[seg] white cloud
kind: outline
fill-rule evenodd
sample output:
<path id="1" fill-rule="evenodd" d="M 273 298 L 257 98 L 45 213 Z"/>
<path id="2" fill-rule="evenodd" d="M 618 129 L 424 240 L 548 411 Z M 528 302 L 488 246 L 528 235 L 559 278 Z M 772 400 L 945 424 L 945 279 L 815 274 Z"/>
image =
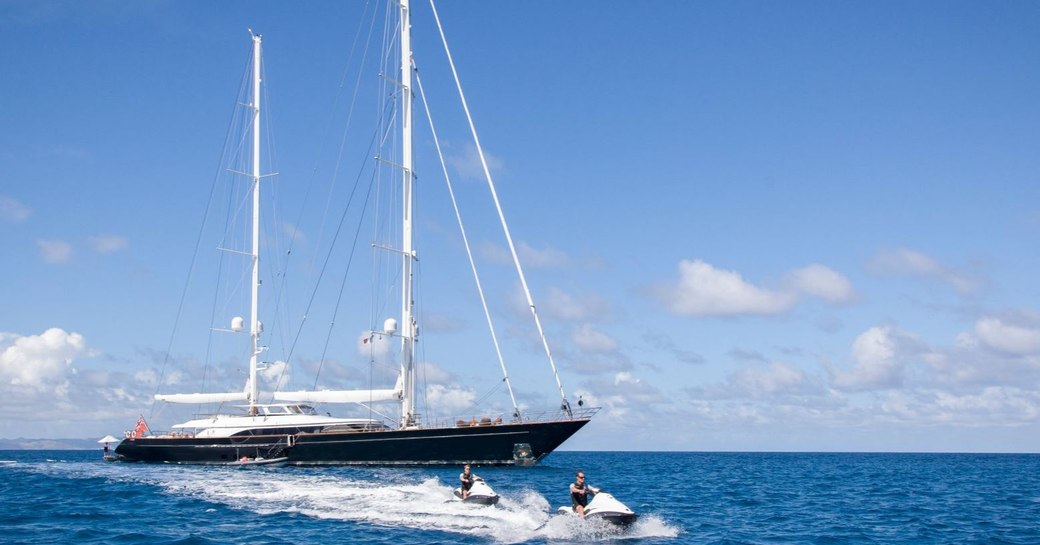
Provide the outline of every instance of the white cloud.
<path id="1" fill-rule="evenodd" d="M 434 362 L 430 361 L 423 361 L 420 367 L 421 371 L 422 381 L 430 383 L 440 383 L 451 384 L 460 382 L 455 375 Z"/>
<path id="2" fill-rule="evenodd" d="M 746 369 L 735 373 L 730 379 L 733 384 L 753 397 L 764 395 L 787 394 L 801 394 L 809 381 L 806 375 L 802 370 L 780 362 L 774 362 L 766 367 Z"/>
<path id="3" fill-rule="evenodd" d="M 640 429 L 652 424 L 661 415 L 657 412 L 662 404 L 668 401 L 656 387 L 627 371 L 619 371 L 611 377 L 600 377 L 592 381 L 588 388 L 579 389 L 576 393 L 584 402 L 584 407 L 604 407 L 604 412 L 596 419 L 605 421 L 611 427 L 629 427 L 634 426 Z M 576 401 L 572 400 L 572 405 L 576 407 Z"/>
<path id="4" fill-rule="evenodd" d="M 700 260 L 682 260 L 679 265 L 680 280 L 677 284 L 658 294 L 663 303 L 672 311 L 679 314 L 700 316 L 749 314 L 756 315 L 767 315 L 783 313 L 793 307 L 797 300 L 796 294 L 787 292 L 773 291 L 757 287 L 747 282 L 735 271 L 716 269 L 711 265 Z"/>
<path id="5" fill-rule="evenodd" d="M 110 254 L 124 249 L 128 246 L 128 242 L 125 237 L 118 235 L 96 235 L 88 238 L 89 245 L 97 252 L 103 254 Z"/>
<path id="6" fill-rule="evenodd" d="M 888 326 L 879 326 L 871 328 L 858 336 L 853 343 L 851 357 L 853 364 L 852 370 L 847 373 L 838 373 L 833 380 L 834 386 L 841 389 L 854 391 L 893 388 L 901 385 L 903 379 L 904 359 L 900 351 L 900 345 L 905 335 Z"/>
<path id="7" fill-rule="evenodd" d="M 51 328 L 39 335 L 22 336 L 9 333 L 0 336 L 0 380 L 16 388 L 29 388 L 39 391 L 61 387 L 76 371 L 73 365 L 75 359 L 90 354 L 83 335 L 76 333 L 69 333 L 59 328 Z"/>
<path id="8" fill-rule="evenodd" d="M 483 257 L 493 263 L 500 265 L 512 265 L 513 263 L 511 255 L 506 247 L 490 242 L 483 242 L 479 245 L 478 250 Z"/>
<path id="9" fill-rule="evenodd" d="M 475 392 L 471 390 L 440 384 L 431 384 L 427 386 L 426 397 L 431 407 L 436 407 L 438 412 L 443 415 L 463 416 L 462 411 L 469 409 L 473 407 L 476 396 Z"/>
<path id="10" fill-rule="evenodd" d="M 54 264 L 63 264 L 70 261 L 72 254 L 72 248 L 70 244 L 66 242 L 58 240 L 37 240 L 37 244 L 41 257 L 44 262 Z"/>
<path id="11" fill-rule="evenodd" d="M 264 368 L 259 371 L 259 375 L 268 388 L 276 391 L 280 391 L 285 389 L 289 382 L 290 376 L 287 370 L 287 362 L 279 360 L 269 364 Z"/>
<path id="12" fill-rule="evenodd" d="M 367 331 L 360 334 L 357 340 L 357 353 L 378 363 L 385 364 L 388 362 L 392 347 L 392 342 L 393 338 L 388 335 L 375 334 Z"/>
<path id="13" fill-rule="evenodd" d="M 1036 391 L 1025 391 L 1012 387 L 987 387 L 977 394 L 957 395 L 942 393 L 937 394 L 935 403 L 945 414 L 942 421 L 953 421 L 968 425 L 973 424 L 993 424 L 1006 425 L 1034 421 L 1040 416 L 1040 405 Z"/>
<path id="14" fill-rule="evenodd" d="M 522 240 L 518 245 L 517 250 L 521 263 L 525 266 L 529 266 L 535 268 L 559 268 L 571 265 L 571 258 L 564 252 L 560 250 L 546 246 L 544 249 L 536 249 Z"/>
<path id="15" fill-rule="evenodd" d="M 26 220 L 32 213 L 31 209 L 14 198 L 3 195 L 0 195 L 0 221 L 18 223 Z"/>
<path id="16" fill-rule="evenodd" d="M 952 268 L 943 265 L 933 258 L 918 251 L 902 248 L 891 251 L 883 251 L 874 256 L 868 264 L 868 269 L 876 274 L 886 275 L 909 276 L 942 281 L 950 285 L 957 291 L 964 294 L 972 293 L 978 289 L 978 282 L 972 279 L 967 275 Z"/>
<path id="17" fill-rule="evenodd" d="M 643 334 L 643 339 L 651 344 L 653 348 L 667 352 L 671 358 L 676 361 L 688 364 L 703 364 L 705 361 L 704 357 L 693 351 L 680 346 L 669 336 L 658 331 L 651 331 Z"/>
<path id="18" fill-rule="evenodd" d="M 856 295 L 851 283 L 845 276 L 825 266 L 817 264 L 813 264 L 806 267 L 793 271 L 789 276 L 790 285 L 797 291 L 821 298 L 831 303 L 848 303 L 855 300 Z"/>
<path id="19" fill-rule="evenodd" d="M 573 264 L 573 259 L 566 253 L 561 250 L 547 246 L 541 249 L 537 249 L 521 240 L 516 246 L 517 254 L 521 264 L 525 267 L 546 269 L 567 267 Z M 513 258 L 507 246 L 486 242 L 480 245 L 480 253 L 487 259 L 496 264 L 514 266 Z"/>
<path id="20" fill-rule="evenodd" d="M 594 329 L 590 324 L 585 324 L 573 330 L 572 341 L 581 349 L 591 352 L 607 353 L 616 351 L 618 347 L 618 343 L 612 336 Z"/>
<path id="21" fill-rule="evenodd" d="M 1040 322 L 1024 323 L 1020 317 L 1017 323 L 1008 323 L 1015 320 L 1012 318 L 982 317 L 975 323 L 975 335 L 987 346 L 1009 354 L 1026 355 L 1040 353 Z"/>
<path id="22" fill-rule="evenodd" d="M 423 328 L 426 333 L 436 332 L 440 333 L 464 331 L 467 325 L 465 320 L 454 314 L 444 314 L 428 311 L 423 313 L 423 320 L 422 324 Z"/>
<path id="23" fill-rule="evenodd" d="M 880 400 L 872 417 L 879 421 L 897 422 L 902 424 L 919 425 L 949 424 L 964 427 L 991 426 L 1005 427 L 1033 423 L 1040 417 L 1040 397 L 1037 392 L 1024 390 L 1014 387 L 990 386 L 975 392 L 961 394 L 952 392 L 933 390 L 907 391 L 890 391 Z"/>
<path id="24" fill-rule="evenodd" d="M 574 321 L 582 321 L 602 319 L 610 314 L 610 305 L 608 301 L 595 294 L 583 294 L 578 296 L 572 295 L 558 288 L 551 288 L 544 300 L 544 307 L 549 314 L 556 318 Z"/>
<path id="25" fill-rule="evenodd" d="M 297 243 L 305 242 L 308 239 L 302 229 L 297 225 L 286 222 L 282 222 L 280 225 L 281 232 L 290 240 Z"/>
<path id="26" fill-rule="evenodd" d="M 727 376 L 724 382 L 698 387 L 687 388 L 687 392 L 696 399 L 704 401 L 709 400 L 754 400 L 764 406 L 787 403 L 787 399 L 794 398 L 803 399 L 822 396 L 826 391 L 821 379 L 810 376 L 803 370 L 792 364 L 781 362 L 770 362 L 757 364 L 737 371 Z M 750 361 L 759 361 L 765 357 L 759 356 Z"/>
<path id="27" fill-rule="evenodd" d="M 464 179 L 471 179 L 484 180 L 484 172 L 480 157 L 475 146 L 471 144 L 464 147 L 460 154 L 454 154 L 446 156 L 446 161 L 453 166 L 457 173 Z M 502 172 L 503 161 L 489 154 L 485 148 L 484 153 L 488 166 L 492 173 Z"/>

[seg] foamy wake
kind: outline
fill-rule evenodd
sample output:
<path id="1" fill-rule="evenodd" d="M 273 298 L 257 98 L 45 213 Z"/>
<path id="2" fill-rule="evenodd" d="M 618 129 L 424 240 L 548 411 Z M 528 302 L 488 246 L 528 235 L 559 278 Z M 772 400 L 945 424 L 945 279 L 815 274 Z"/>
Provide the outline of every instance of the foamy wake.
<path id="1" fill-rule="evenodd" d="M 453 501 L 453 487 L 433 477 L 423 480 L 394 473 L 386 475 L 400 482 L 383 482 L 352 479 L 341 474 L 273 469 L 202 468 L 198 466 L 101 464 L 93 465 L 74 464 L 77 470 L 66 476 L 77 478 L 100 477 L 116 481 L 132 481 L 157 486 L 173 495 L 196 497 L 237 509 L 244 509 L 263 514 L 293 513 L 314 518 L 360 522 L 391 527 L 404 527 L 472 535 L 502 543 L 517 543 L 534 540 L 556 540 L 593 542 L 629 538 L 679 536 L 680 530 L 653 513 L 643 513 L 635 524 L 623 531 L 604 522 L 584 521 L 570 515 L 556 515 L 556 507 L 535 490 L 510 491 L 495 487 L 501 498 L 498 506 L 480 506 Z M 37 471 L 64 473 L 64 463 L 37 465 Z"/>
<path id="2" fill-rule="evenodd" d="M 539 493 L 529 490 L 502 495 L 498 506 L 479 506 L 453 501 L 452 488 L 433 477 L 421 482 L 389 484 L 352 480 L 339 476 L 305 475 L 268 471 L 259 480 L 252 471 L 203 472 L 198 479 L 180 479 L 161 484 L 169 491 L 176 494 L 196 495 L 235 508 L 247 509 L 263 514 L 292 512 L 315 518 L 362 522 L 393 527 L 406 527 L 473 535 L 504 543 L 515 543 L 539 539 L 562 539 L 587 541 L 623 537 L 675 537 L 680 531 L 651 513 L 623 532 L 607 523 L 597 524 L 566 515 L 555 515 L 555 508 Z"/>

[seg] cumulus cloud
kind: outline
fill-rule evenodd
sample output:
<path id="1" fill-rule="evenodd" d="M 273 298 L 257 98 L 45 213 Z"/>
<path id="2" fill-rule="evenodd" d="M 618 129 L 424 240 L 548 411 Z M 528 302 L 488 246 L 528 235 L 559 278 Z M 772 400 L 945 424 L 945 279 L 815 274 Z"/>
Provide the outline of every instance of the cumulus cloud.
<path id="1" fill-rule="evenodd" d="M 786 398 L 820 396 L 825 390 L 822 381 L 809 375 L 803 370 L 792 364 L 774 361 L 748 367 L 729 374 L 723 382 L 706 386 L 692 387 L 686 390 L 697 400 L 756 400 L 766 402 L 780 402 Z"/>
<path id="2" fill-rule="evenodd" d="M 70 261 L 72 254 L 72 247 L 69 243 L 58 240 L 37 240 L 37 245 L 40 255 L 44 262 L 54 264 L 64 264 Z"/>
<path id="3" fill-rule="evenodd" d="M 124 249 L 128 246 L 128 242 L 125 237 L 118 235 L 105 234 L 88 237 L 88 242 L 92 249 L 97 252 L 103 254 L 110 254 Z"/>
<path id="4" fill-rule="evenodd" d="M 733 384 L 754 397 L 765 395 L 788 394 L 798 394 L 803 392 L 809 380 L 803 371 L 790 365 L 779 362 L 774 362 L 765 367 L 745 369 L 734 374 L 731 378 Z"/>
<path id="5" fill-rule="evenodd" d="M 387 363 L 391 354 L 393 337 L 387 335 L 375 334 L 368 331 L 364 331 L 358 337 L 356 346 L 358 354 L 379 363 Z"/>
<path id="6" fill-rule="evenodd" d="M 871 417 L 876 420 L 915 425 L 952 424 L 964 427 L 987 426 L 1018 426 L 1035 422 L 1040 415 L 1040 393 L 1007 386 L 991 386 L 967 393 L 957 393 L 939 390 L 891 391 L 872 408 Z"/>
<path id="7" fill-rule="evenodd" d="M 619 371 L 610 376 L 597 377 L 585 388 L 580 389 L 576 392 L 588 407 L 602 407 L 606 410 L 602 417 L 610 426 L 635 426 L 639 428 L 654 423 L 659 416 L 657 412 L 668 401 L 658 388 L 627 371 Z"/>
<path id="8" fill-rule="evenodd" d="M 692 261 L 684 260 L 679 263 L 679 283 L 658 292 L 658 298 L 672 311 L 678 314 L 697 316 L 719 316 L 748 314 L 757 315 L 769 315 L 782 313 L 792 308 L 797 301 L 796 293 L 770 290 L 758 287 L 744 280 L 740 274 L 734 271 L 718 269 L 700 259 Z"/>
<path id="9" fill-rule="evenodd" d="M 478 151 L 474 145 L 471 144 L 466 146 L 458 153 L 450 154 L 446 156 L 447 163 L 451 165 L 462 178 L 467 179 L 484 179 L 484 172 Z M 493 173 L 502 171 L 503 163 L 500 159 L 488 153 L 485 148 L 484 153 L 489 168 Z"/>
<path id="10" fill-rule="evenodd" d="M 728 434 L 728 441 L 739 440 L 751 427 L 765 434 L 774 433 L 772 448 L 804 448 L 805 430 L 824 430 L 813 445 L 828 445 L 828 438 L 845 437 L 822 448 L 906 448 L 907 433 L 943 426 L 962 429 L 975 428 L 986 429 L 984 436 L 999 428 L 1034 429 L 1040 422 L 1040 391 L 1033 387 L 1040 378 L 1040 353 L 1032 351 L 1040 317 L 1021 312 L 979 319 L 974 330 L 958 335 L 950 346 L 933 348 L 915 335 L 890 324 L 868 328 L 850 342 L 847 367 L 836 372 L 835 365 L 823 358 L 816 373 L 795 362 L 758 364 L 731 374 L 719 383 L 687 386 L 678 421 L 689 422 L 686 433 L 694 438 L 712 430 L 744 430 L 736 435 Z M 882 439 L 864 439 L 863 429 L 889 434 L 887 443 Z M 922 443 L 913 448 L 950 448 Z M 785 443 L 793 431 L 800 443 Z M 988 442 L 981 450 L 1001 449 Z M 757 351 L 749 362 L 760 361 Z"/>
<path id="11" fill-rule="evenodd" d="M 752 284 L 736 271 L 717 268 L 701 260 L 682 260 L 679 265 L 679 282 L 675 284 L 654 289 L 653 293 L 668 309 L 677 314 L 695 316 L 773 315 L 785 313 L 795 306 L 803 295 L 817 297 L 831 304 L 846 304 L 855 301 L 856 293 L 851 283 L 845 276 L 830 268 L 819 264 L 813 264 L 787 273 L 782 288 L 769 289 Z"/>
<path id="12" fill-rule="evenodd" d="M 614 338 L 607 334 L 594 328 L 590 324 L 585 324 L 575 329 L 572 335 L 572 341 L 580 348 L 586 351 L 607 353 L 616 351 L 618 348 L 618 343 Z"/>
<path id="13" fill-rule="evenodd" d="M 521 240 L 516 246 L 518 258 L 524 267 L 547 269 L 570 267 L 573 263 L 572 258 L 564 251 L 547 246 L 539 249 Z M 480 246 L 481 254 L 493 263 L 512 266 L 514 262 L 511 254 L 507 246 L 486 242 Z"/>
<path id="14" fill-rule="evenodd" d="M 851 372 L 837 374 L 834 379 L 834 386 L 846 390 L 866 390 L 892 388 L 900 385 L 903 374 L 903 361 L 898 351 L 899 333 L 889 326 L 880 326 L 871 328 L 857 337 L 853 344 L 851 354 L 853 365 Z"/>
<path id="15" fill-rule="evenodd" d="M 855 300 L 856 295 L 851 283 L 845 276 L 825 266 L 817 264 L 813 264 L 794 271 L 789 275 L 790 286 L 796 291 L 821 298 L 830 303 L 848 303 Z"/>
<path id="16" fill-rule="evenodd" d="M 30 208 L 14 198 L 0 194 L 0 221 L 15 223 L 23 222 L 31 215 L 32 211 Z"/>
<path id="17" fill-rule="evenodd" d="M 647 332 L 643 334 L 643 339 L 648 342 L 656 348 L 667 352 L 675 360 L 683 363 L 692 364 L 701 364 L 705 362 L 704 357 L 697 353 L 679 346 L 670 336 L 657 332 Z"/>
<path id="18" fill-rule="evenodd" d="M 974 332 L 978 339 L 988 347 L 1010 354 L 1023 355 L 1040 354 L 1040 321 L 1037 317 L 1020 316 L 998 317 L 989 316 L 980 318 L 975 325 Z"/>
<path id="19" fill-rule="evenodd" d="M 944 265 L 926 254 L 913 250 L 903 248 L 894 250 L 878 252 L 868 263 L 868 270 L 875 274 L 895 276 L 907 276 L 940 281 L 949 284 L 958 292 L 964 294 L 969 294 L 977 290 L 979 283 L 964 273 Z"/>
<path id="20" fill-rule="evenodd" d="M 554 287 L 549 290 L 548 295 L 544 299 L 544 307 L 549 314 L 555 318 L 574 321 L 586 321 L 602 319 L 610 314 L 610 305 L 608 301 L 596 294 L 587 294 L 573 295 Z"/>
<path id="21" fill-rule="evenodd" d="M 269 364 L 260 370 L 259 374 L 262 381 L 268 388 L 277 391 L 284 390 L 288 384 L 290 376 L 287 370 L 287 362 L 279 360 Z"/>
<path id="22" fill-rule="evenodd" d="M 475 392 L 471 390 L 442 384 L 431 384 L 427 386 L 426 395 L 428 401 L 431 407 L 436 407 L 439 413 L 447 415 L 461 416 L 462 412 L 473 407 L 476 396 Z"/>
<path id="23" fill-rule="evenodd" d="M 563 251 L 547 246 L 541 249 L 537 249 L 522 241 L 518 244 L 517 251 L 523 265 L 538 268 L 559 268 L 571 265 L 571 258 Z"/>
<path id="24" fill-rule="evenodd" d="M 51 328 L 39 335 L 23 336 L 7 332 L 0 336 L 0 381 L 17 388 L 28 388 L 38 391 L 58 388 L 67 383 L 69 377 L 76 373 L 73 363 L 75 359 L 88 355 L 90 352 L 82 335 L 65 331 L 59 328 Z"/>

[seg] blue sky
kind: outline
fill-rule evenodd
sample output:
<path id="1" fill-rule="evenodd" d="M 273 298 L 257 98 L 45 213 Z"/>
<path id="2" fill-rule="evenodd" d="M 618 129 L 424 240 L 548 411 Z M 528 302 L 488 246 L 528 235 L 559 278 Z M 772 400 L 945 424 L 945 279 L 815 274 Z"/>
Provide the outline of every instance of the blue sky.
<path id="1" fill-rule="evenodd" d="M 566 448 L 680 450 L 1039 451 L 1040 435 L 1040 293 L 1034 280 L 1040 265 L 1040 154 L 1036 153 L 1040 123 L 1040 7 L 1026 2 L 516 2 L 446 2 L 438 7 L 568 394 L 605 408 Z M 117 434 L 144 413 L 160 429 L 175 421 L 151 403 L 249 47 L 248 27 L 262 34 L 284 219 L 296 219 L 299 189 L 329 178 L 343 120 L 344 67 L 366 3 L 358 2 L 227 2 L 0 2 L 0 437 L 71 437 Z M 500 379 L 471 285 L 453 282 L 469 274 L 450 217 L 432 210 L 446 203 L 425 123 L 418 134 L 423 204 L 423 294 L 428 321 L 422 356 L 431 363 L 428 394 L 462 415 Z M 524 405 L 537 410 L 554 404 L 550 373 L 526 332 L 515 278 L 489 284 L 506 333 L 508 360 Z M 417 61 L 430 97 L 449 104 L 453 98 L 427 3 L 418 2 L 413 20 Z M 458 187 L 481 195 L 463 122 L 433 108 Z M 161 389 L 189 391 L 206 344 L 186 340 L 172 349 Z M 490 275 L 511 272 L 493 230 L 468 227 Z M 357 328 L 350 325 L 329 344 L 338 364 L 356 360 Z M 321 340 L 299 347 L 302 362 L 292 379 L 306 386 L 303 368 L 321 355 Z M 319 229 L 307 224 L 300 249 L 313 257 Z M 350 386 L 363 372 L 326 375 L 330 386 Z M 232 368 L 221 372 L 230 389 L 242 386 Z"/>

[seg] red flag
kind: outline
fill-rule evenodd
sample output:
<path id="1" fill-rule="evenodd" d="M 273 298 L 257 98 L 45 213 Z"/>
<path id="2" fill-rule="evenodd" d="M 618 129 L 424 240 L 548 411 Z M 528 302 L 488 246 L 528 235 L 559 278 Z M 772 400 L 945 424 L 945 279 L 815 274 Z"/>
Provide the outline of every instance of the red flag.
<path id="1" fill-rule="evenodd" d="M 143 417 L 144 416 L 140 416 L 130 436 L 131 438 L 135 438 L 140 437 L 147 431 L 148 431 L 148 427 Z"/>

